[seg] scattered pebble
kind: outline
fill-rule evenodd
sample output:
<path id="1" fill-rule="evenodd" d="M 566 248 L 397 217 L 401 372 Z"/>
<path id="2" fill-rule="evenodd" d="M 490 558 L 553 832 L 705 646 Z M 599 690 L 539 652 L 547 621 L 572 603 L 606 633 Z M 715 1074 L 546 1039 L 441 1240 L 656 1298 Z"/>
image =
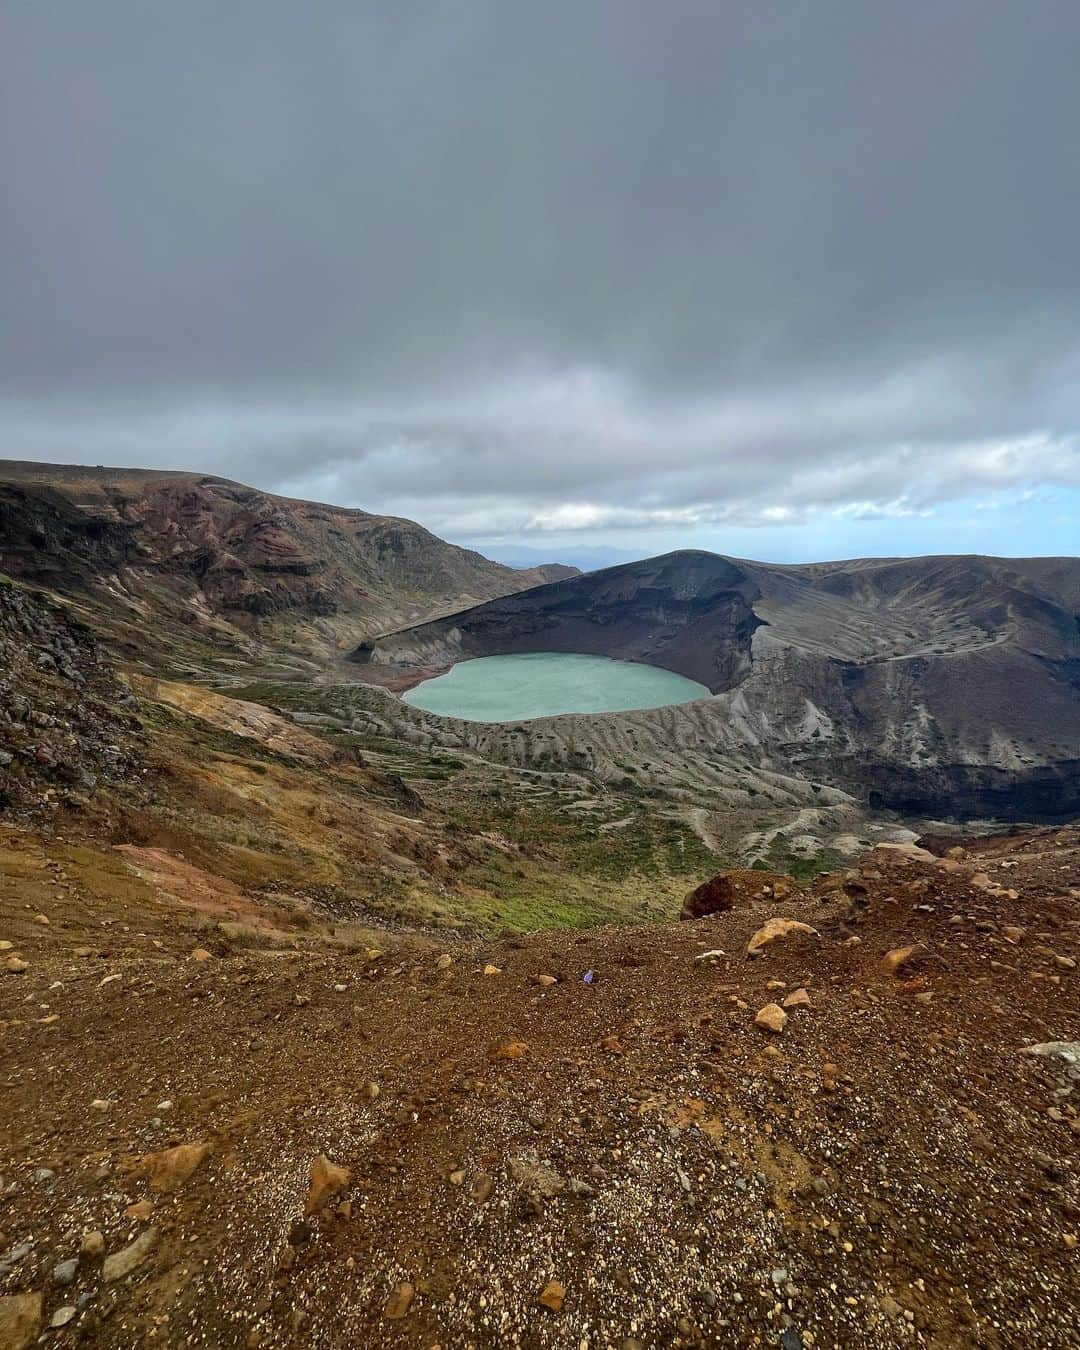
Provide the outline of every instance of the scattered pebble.
<path id="1" fill-rule="evenodd" d="M 545 1285 L 539 1296 L 539 1302 L 544 1306 L 556 1312 L 560 1311 L 563 1306 L 566 1292 L 564 1286 L 552 1278 Z"/>
<path id="2" fill-rule="evenodd" d="M 76 1280 L 78 1269 L 78 1262 L 76 1258 L 70 1258 L 58 1263 L 52 1268 L 52 1281 L 59 1285 L 70 1285 Z"/>
<path id="3" fill-rule="evenodd" d="M 390 1320 L 399 1320 L 405 1317 L 409 1310 L 414 1296 L 414 1285 L 408 1282 L 402 1282 L 395 1287 L 384 1307 L 383 1312 L 384 1317 Z"/>
<path id="4" fill-rule="evenodd" d="M 331 1162 L 324 1154 L 320 1154 L 311 1162 L 308 1194 L 306 1204 L 306 1214 L 311 1215 L 322 1209 L 332 1197 L 347 1187 L 350 1180 L 350 1170 Z"/>

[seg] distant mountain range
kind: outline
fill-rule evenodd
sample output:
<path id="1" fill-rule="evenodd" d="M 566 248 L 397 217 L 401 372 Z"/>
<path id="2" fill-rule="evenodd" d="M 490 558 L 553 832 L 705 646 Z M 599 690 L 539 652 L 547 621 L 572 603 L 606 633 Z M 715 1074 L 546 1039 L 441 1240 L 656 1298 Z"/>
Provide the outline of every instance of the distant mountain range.
<path id="1" fill-rule="evenodd" d="M 486 556 L 510 567 L 528 569 L 549 565 L 547 561 L 553 554 L 562 563 L 583 572 L 587 572 L 624 564 L 642 559 L 642 555 L 632 551 L 603 546 L 576 545 L 568 548 L 558 547 L 547 550 L 527 546 L 503 545 L 485 546 L 483 550 Z"/>

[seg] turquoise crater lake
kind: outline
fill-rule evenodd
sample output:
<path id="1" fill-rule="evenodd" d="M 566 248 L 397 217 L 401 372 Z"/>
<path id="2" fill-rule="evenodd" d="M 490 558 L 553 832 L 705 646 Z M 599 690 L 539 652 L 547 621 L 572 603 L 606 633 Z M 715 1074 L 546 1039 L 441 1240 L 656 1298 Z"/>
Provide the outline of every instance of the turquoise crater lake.
<path id="1" fill-rule="evenodd" d="M 425 681 L 402 695 L 407 704 L 441 716 L 481 722 L 508 722 L 572 713 L 598 713 L 649 709 L 689 702 L 710 696 L 706 686 L 669 671 L 650 666 L 584 654 L 539 652 L 478 658 L 459 663 L 444 674 Z"/>

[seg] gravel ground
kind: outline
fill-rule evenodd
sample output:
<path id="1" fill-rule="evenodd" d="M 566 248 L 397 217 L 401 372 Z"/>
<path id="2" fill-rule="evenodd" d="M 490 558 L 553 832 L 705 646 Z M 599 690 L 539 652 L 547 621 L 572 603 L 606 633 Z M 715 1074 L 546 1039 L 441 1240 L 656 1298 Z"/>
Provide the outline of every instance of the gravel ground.
<path id="1" fill-rule="evenodd" d="M 730 912 L 672 926 L 545 933 L 441 949 L 420 936 L 311 928 L 300 951 L 238 947 L 212 926 L 195 938 L 183 898 L 88 884 L 87 851 L 11 830 L 0 855 L 0 1022 L 0 1350 L 31 1344 L 117 1346 L 535 1347 L 800 1346 L 1074 1347 L 1080 1344 L 1077 1062 L 1027 1046 L 1080 1040 L 1080 833 L 1063 829 L 1017 835 L 955 860 L 877 849 L 859 867 L 783 899 L 744 894 Z M 746 943 L 773 917 L 796 919 L 818 930 L 777 939 L 752 961 Z M 800 991 L 778 1033 L 756 1025 L 758 1010 Z M 888 970 L 887 952 L 916 948 Z"/>

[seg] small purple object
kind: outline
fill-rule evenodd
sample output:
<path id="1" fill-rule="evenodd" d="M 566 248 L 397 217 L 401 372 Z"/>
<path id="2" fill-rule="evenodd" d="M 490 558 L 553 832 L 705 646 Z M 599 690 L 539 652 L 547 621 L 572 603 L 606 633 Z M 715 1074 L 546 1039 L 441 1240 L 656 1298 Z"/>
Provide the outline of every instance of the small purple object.
<path id="1" fill-rule="evenodd" d="M 587 984 L 593 983 L 595 976 L 594 971 L 590 969 L 583 975 L 583 982 Z"/>

